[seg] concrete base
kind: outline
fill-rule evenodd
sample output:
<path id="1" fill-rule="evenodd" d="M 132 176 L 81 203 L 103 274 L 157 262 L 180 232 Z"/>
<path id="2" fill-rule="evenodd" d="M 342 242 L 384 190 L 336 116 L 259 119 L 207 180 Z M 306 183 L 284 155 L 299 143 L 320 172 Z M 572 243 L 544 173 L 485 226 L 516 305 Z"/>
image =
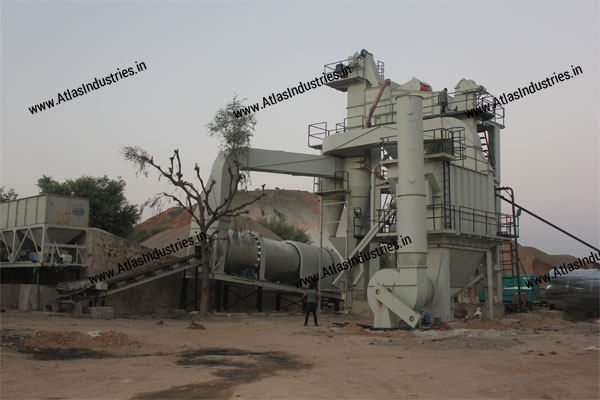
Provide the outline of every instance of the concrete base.
<path id="1" fill-rule="evenodd" d="M 89 310 L 90 310 L 91 318 L 94 319 L 110 319 L 114 318 L 114 314 L 113 309 L 112 307 L 90 307 Z"/>
<path id="2" fill-rule="evenodd" d="M 37 289 L 36 285 L 21 285 L 19 292 L 18 310 L 23 311 L 27 311 L 38 310 L 38 296 Z"/>
<path id="3" fill-rule="evenodd" d="M 39 310 L 38 307 L 38 289 L 37 285 L 31 284 L 3 284 L 0 285 L 0 304 L 2 308 L 8 308 L 17 309 L 21 311 L 31 311 L 38 310 L 42 311 L 47 310 L 46 306 L 51 305 L 53 301 L 59 294 L 53 286 L 40 285 L 39 290 Z"/>

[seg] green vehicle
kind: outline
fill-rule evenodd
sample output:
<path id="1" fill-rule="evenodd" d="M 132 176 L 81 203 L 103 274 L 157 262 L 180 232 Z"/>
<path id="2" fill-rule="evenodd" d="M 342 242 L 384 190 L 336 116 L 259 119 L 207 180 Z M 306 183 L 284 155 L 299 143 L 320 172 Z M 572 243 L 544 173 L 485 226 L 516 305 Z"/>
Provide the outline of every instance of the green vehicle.
<path id="1" fill-rule="evenodd" d="M 517 307 L 518 291 L 517 276 L 511 275 L 504 275 L 502 280 L 503 284 L 503 301 L 508 309 L 513 309 Z M 530 283 L 531 287 L 529 287 L 524 283 L 533 279 L 537 276 L 527 275 L 521 275 L 521 294 L 527 296 L 527 306 L 531 311 L 533 303 L 540 302 L 540 288 L 538 284 Z M 479 301 L 484 302 L 486 298 L 485 290 L 479 294 Z"/>

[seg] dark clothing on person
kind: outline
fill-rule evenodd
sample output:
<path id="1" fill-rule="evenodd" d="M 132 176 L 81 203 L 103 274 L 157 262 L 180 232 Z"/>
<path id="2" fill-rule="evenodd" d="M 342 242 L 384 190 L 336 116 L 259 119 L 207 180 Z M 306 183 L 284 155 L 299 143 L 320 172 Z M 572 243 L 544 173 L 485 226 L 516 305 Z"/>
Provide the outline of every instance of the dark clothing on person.
<path id="1" fill-rule="evenodd" d="M 314 289 L 313 290 L 312 288 L 305 292 L 306 293 L 302 296 L 304 297 L 306 302 L 309 303 L 317 303 L 318 296 L 318 292 Z"/>
<path id="2" fill-rule="evenodd" d="M 439 93 L 439 103 L 441 107 L 441 112 L 442 114 L 446 112 L 446 108 L 448 103 L 447 90 L 445 89 Z"/>
<path id="3" fill-rule="evenodd" d="M 317 317 L 316 313 L 319 296 L 317 291 L 313 288 L 311 288 L 301 297 L 306 301 L 305 308 L 305 322 L 304 324 L 306 327 L 310 313 L 313 313 L 315 326 L 318 326 Z"/>
<path id="4" fill-rule="evenodd" d="M 318 326 L 317 316 L 316 312 L 317 308 L 317 303 L 308 303 L 307 301 L 305 311 L 306 309 L 305 320 L 304 325 L 307 326 L 308 321 L 310 313 L 312 313 L 314 318 L 314 322 L 315 326 Z"/>

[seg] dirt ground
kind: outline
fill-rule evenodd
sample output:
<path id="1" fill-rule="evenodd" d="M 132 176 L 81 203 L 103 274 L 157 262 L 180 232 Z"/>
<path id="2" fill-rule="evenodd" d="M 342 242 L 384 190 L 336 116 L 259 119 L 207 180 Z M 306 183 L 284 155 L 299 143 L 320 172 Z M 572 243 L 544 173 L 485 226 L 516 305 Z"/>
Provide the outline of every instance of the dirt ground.
<path id="1" fill-rule="evenodd" d="M 344 398 L 377 399 L 595 399 L 599 398 L 600 325 L 593 322 L 572 323 L 548 318 L 528 318 L 516 316 L 498 321 L 453 321 L 447 331 L 417 331 L 368 332 L 355 323 L 370 323 L 369 319 L 340 314 L 322 314 L 319 327 L 304 327 L 301 314 L 214 316 L 191 323 L 187 320 L 158 318 L 97 320 L 53 316 L 39 312 L 9 311 L 2 313 L 1 379 L 0 394 L 2 399 L 201 399 L 205 398 L 334 399 Z"/>

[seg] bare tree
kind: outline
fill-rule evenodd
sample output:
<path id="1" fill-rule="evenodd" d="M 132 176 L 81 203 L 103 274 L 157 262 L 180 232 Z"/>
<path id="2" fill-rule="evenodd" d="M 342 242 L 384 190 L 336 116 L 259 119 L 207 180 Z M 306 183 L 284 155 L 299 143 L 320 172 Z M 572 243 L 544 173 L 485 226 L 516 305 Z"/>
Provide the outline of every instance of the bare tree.
<path id="1" fill-rule="evenodd" d="M 160 177 L 166 178 L 176 189 L 176 193 L 160 193 L 145 203 L 155 207 L 160 201 L 165 198 L 175 202 L 189 213 L 199 227 L 202 264 L 202 282 L 200 308 L 200 315 L 205 316 L 208 311 L 210 268 L 210 252 L 218 238 L 218 228 L 209 233 L 210 228 L 221 219 L 236 217 L 248 213 L 247 207 L 261 199 L 265 194 L 263 184 L 261 190 L 257 196 L 233 207 L 233 200 L 241 183 L 245 187 L 249 177 L 240 167 L 237 157 L 243 155 L 243 151 L 249 147 L 250 140 L 256 122 L 253 115 L 240 118 L 234 116 L 233 111 L 240 109 L 241 103 L 235 96 L 232 101 L 218 111 L 212 122 L 207 125 L 211 135 L 218 135 L 222 138 L 221 153 L 227 156 L 228 163 L 229 183 L 223 201 L 217 205 L 209 203 L 209 197 L 217 182 L 214 178 L 207 182 L 201 177 L 200 168 L 196 162 L 194 169 L 195 173 L 194 179 L 199 187 L 184 179 L 179 150 L 175 149 L 173 155 L 169 158 L 170 164 L 166 169 L 155 162 L 153 157 L 140 147 L 124 146 L 121 151 L 125 159 L 136 165 L 138 172 L 147 176 L 149 167 L 157 171 Z M 195 278 L 195 309 L 198 310 L 198 273 L 196 267 Z M 198 210 L 193 212 L 197 204 Z"/>

